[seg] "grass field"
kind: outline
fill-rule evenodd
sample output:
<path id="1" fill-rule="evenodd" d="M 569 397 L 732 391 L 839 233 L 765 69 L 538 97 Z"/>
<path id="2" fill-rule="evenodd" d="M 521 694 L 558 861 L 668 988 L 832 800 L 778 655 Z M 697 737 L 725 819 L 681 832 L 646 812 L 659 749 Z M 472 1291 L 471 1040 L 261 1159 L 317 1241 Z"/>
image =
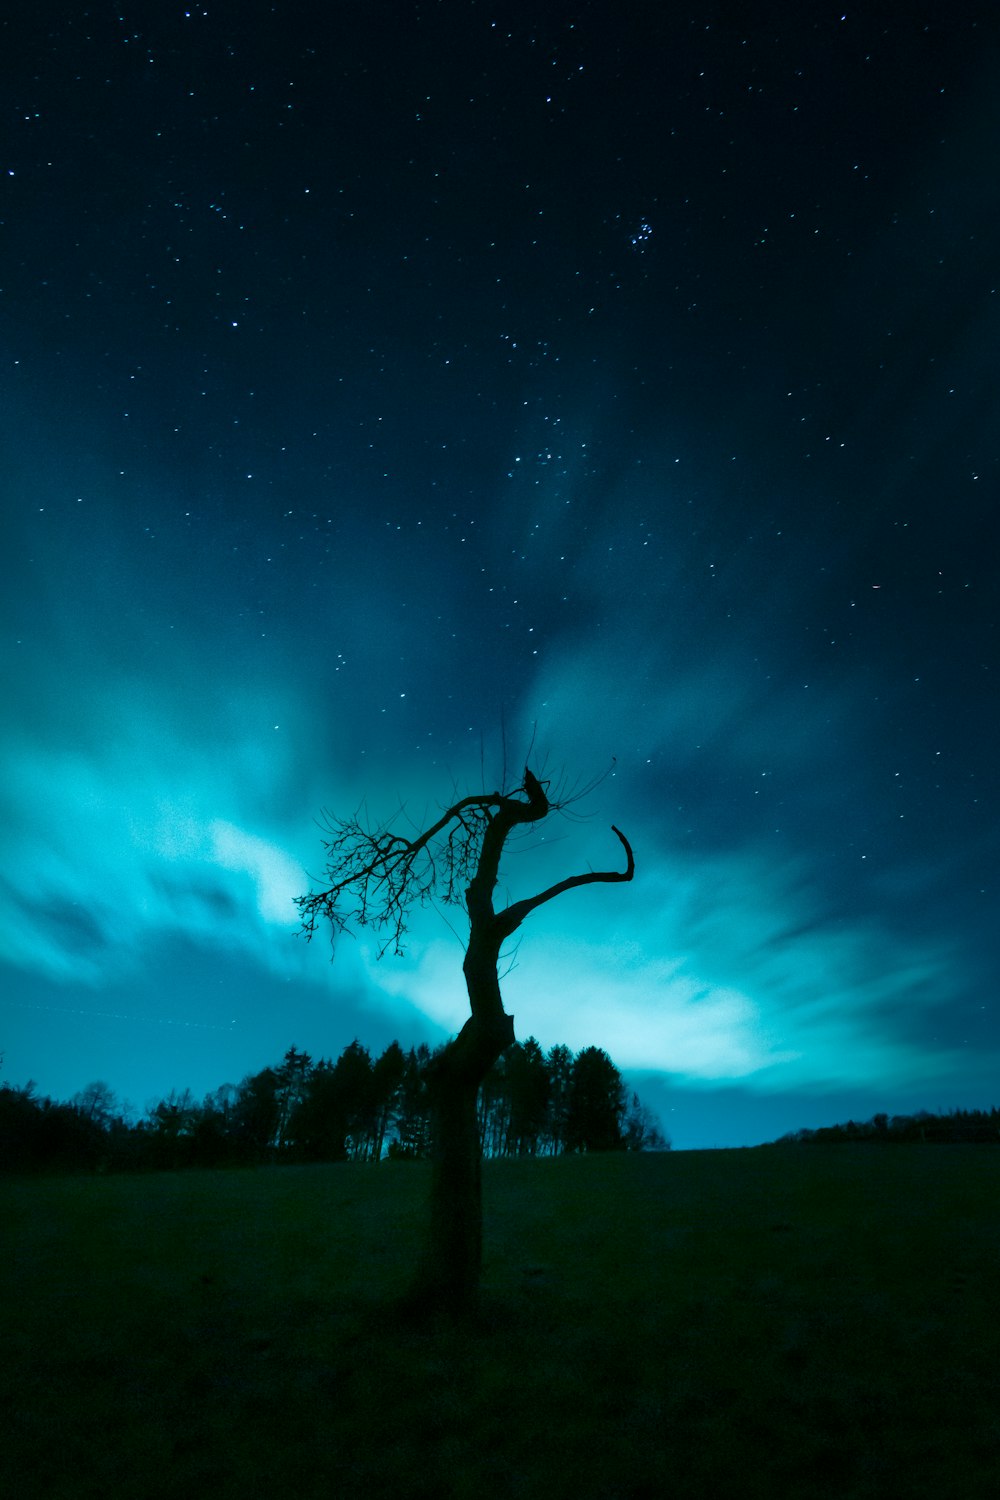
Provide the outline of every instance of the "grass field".
<path id="1" fill-rule="evenodd" d="M 0 1493 L 5 1497 L 341 1497 L 651 1497 L 894 1497 L 972 1500 L 1000 1493 L 1000 1150 L 981 1147 L 832 1146 L 488 1163 L 484 1312 L 474 1329 L 400 1327 L 379 1308 L 404 1288 L 422 1220 L 427 1168 L 411 1164 L 0 1182 Z"/>

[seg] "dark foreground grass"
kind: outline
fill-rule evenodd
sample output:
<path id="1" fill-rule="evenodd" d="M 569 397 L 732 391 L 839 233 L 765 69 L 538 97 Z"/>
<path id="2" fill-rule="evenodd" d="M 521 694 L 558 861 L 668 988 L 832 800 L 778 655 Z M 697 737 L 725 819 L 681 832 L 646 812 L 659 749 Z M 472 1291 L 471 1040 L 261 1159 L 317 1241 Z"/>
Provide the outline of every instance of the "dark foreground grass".
<path id="1" fill-rule="evenodd" d="M 1000 1152 L 986 1147 L 832 1147 L 494 1163 L 486 1167 L 487 1261 L 483 1313 L 472 1329 L 412 1327 L 379 1310 L 405 1288 L 428 1183 L 424 1166 L 280 1168 L 250 1172 L 0 1182 L 0 1493 L 5 1497 L 353 1497 L 708 1497 L 996 1497 L 1000 1488 Z"/>

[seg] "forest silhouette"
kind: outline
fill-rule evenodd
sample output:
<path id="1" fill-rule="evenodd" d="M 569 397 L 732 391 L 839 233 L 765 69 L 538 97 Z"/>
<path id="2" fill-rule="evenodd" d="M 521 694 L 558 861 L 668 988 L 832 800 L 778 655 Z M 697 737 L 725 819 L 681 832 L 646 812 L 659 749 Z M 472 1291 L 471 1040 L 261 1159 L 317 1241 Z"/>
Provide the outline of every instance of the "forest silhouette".
<path id="1" fill-rule="evenodd" d="M 135 1118 L 105 1082 L 93 1082 L 64 1103 L 37 1094 L 33 1085 L 0 1085 L 0 1172 L 144 1171 L 273 1164 L 426 1159 L 431 1155 L 431 1109 L 427 1075 L 440 1051 L 423 1045 L 405 1050 L 394 1040 L 376 1058 L 356 1039 L 333 1062 L 290 1047 L 280 1062 L 245 1077 L 239 1085 L 225 1084 L 198 1101 L 189 1089 L 170 1092 Z M 655 1117 L 626 1086 L 617 1067 L 604 1050 L 589 1046 L 576 1054 L 559 1044 L 544 1052 L 535 1038 L 507 1048 L 480 1088 L 477 1116 L 481 1149 L 486 1158 L 608 1151 L 664 1150 L 670 1146 Z"/>

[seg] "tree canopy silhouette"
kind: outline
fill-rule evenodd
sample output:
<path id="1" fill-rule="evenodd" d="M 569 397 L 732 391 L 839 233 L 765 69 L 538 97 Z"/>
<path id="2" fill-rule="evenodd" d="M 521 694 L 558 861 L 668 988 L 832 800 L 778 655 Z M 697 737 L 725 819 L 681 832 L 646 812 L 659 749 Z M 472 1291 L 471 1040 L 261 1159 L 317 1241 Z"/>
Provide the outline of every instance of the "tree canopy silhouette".
<path id="1" fill-rule="evenodd" d="M 577 798 L 550 798 L 546 786 L 526 766 L 521 784 L 513 790 L 468 795 L 457 800 L 423 831 L 408 836 L 398 830 L 399 817 L 373 827 L 360 812 L 347 819 L 327 818 L 327 864 L 324 887 L 297 899 L 306 936 L 312 938 L 320 922 L 327 919 L 337 931 L 356 925 L 372 928 L 381 936 L 380 956 L 390 948 L 401 954 L 410 911 L 433 901 L 465 906 L 470 923 L 463 967 L 471 1013 L 460 1032 L 435 1058 L 428 1079 L 432 1116 L 434 1170 L 428 1243 L 413 1293 L 419 1305 L 461 1312 L 474 1300 L 480 1279 L 482 1244 L 481 1152 L 476 1109 L 478 1090 L 497 1059 L 514 1041 L 514 1019 L 503 1010 L 499 976 L 500 950 L 533 911 L 578 886 L 632 881 L 634 854 L 624 833 L 611 826 L 625 853 L 625 870 L 592 870 L 567 877 L 537 893 L 495 909 L 494 900 L 504 848 L 515 831 L 539 823 Z"/>

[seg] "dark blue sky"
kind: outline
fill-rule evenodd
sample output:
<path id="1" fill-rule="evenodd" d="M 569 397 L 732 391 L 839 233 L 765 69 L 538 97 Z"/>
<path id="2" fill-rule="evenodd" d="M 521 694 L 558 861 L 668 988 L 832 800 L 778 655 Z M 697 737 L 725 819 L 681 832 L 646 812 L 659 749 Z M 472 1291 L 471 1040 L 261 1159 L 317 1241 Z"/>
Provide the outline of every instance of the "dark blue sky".
<path id="1" fill-rule="evenodd" d="M 0 1008 L 4 1077 L 64 1098 L 99 1077 L 139 1108 L 174 1087 L 206 1091 L 277 1060 L 291 1043 L 319 1054 L 444 1038 L 465 1014 L 460 941 L 433 912 L 415 926 L 408 958 L 376 961 L 369 941 L 304 945 L 292 900 L 322 868 L 319 809 L 425 812 L 500 775 L 502 723 L 514 768 L 534 736 L 536 770 L 586 781 L 616 764 L 580 812 L 509 861 L 512 894 L 617 857 L 613 820 L 636 847 L 635 884 L 573 892 L 531 917 L 504 988 L 520 1037 L 606 1047 L 683 1146 L 743 1144 L 855 1114 L 997 1103 L 997 678 L 998 18 L 985 6 L 758 5 L 734 23 L 729 7 L 589 4 L 168 5 L 143 5 L 19 7 L 0 20 L 0 310 L 4 703 Z"/>

